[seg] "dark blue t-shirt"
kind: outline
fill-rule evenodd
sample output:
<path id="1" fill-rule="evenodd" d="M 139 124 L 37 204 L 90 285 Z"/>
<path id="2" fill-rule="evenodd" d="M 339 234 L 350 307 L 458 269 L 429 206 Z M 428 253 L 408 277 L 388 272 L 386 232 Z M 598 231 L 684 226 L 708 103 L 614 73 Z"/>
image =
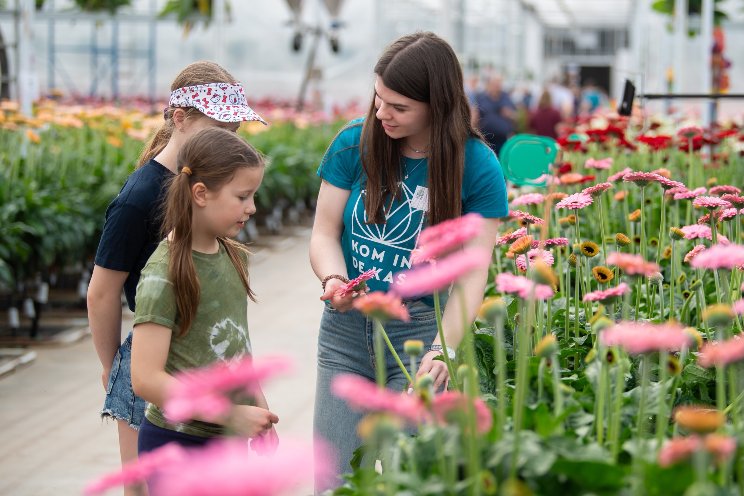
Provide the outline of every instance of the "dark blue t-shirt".
<path id="1" fill-rule="evenodd" d="M 343 217 L 344 227 L 341 240 L 341 244 L 349 277 L 353 278 L 367 270 L 376 269 L 376 277 L 366 283 L 374 291 L 386 291 L 395 274 L 411 267 L 411 252 L 415 247 L 419 233 L 427 224 L 426 213 L 429 207 L 429 193 L 427 184 L 428 166 L 426 159 L 404 158 L 401 177 L 403 178 L 401 200 L 395 200 L 386 217 L 386 224 L 368 224 L 364 205 L 363 172 L 359 150 L 359 144 L 363 120 L 359 119 L 348 124 L 332 142 L 323 159 L 318 174 L 332 185 L 350 191 Z M 462 196 L 463 214 L 474 212 L 488 218 L 498 218 L 508 214 L 506 189 L 501 167 L 493 151 L 479 139 L 471 138 L 466 141 Z"/>
<path id="2" fill-rule="evenodd" d="M 161 206 L 165 193 L 166 180 L 174 174 L 169 169 L 154 160 L 151 160 L 131 174 L 117 196 L 107 208 L 104 226 L 95 259 L 95 264 L 103 268 L 129 273 L 124 285 L 124 290 L 129 308 L 134 312 L 135 306 L 135 294 L 141 271 L 161 239 Z"/>

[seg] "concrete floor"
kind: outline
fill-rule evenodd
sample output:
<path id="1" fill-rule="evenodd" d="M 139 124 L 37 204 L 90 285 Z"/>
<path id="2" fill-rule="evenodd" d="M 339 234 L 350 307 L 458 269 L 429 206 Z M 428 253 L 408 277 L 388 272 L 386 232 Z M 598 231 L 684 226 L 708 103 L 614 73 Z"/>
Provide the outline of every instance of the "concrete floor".
<path id="1" fill-rule="evenodd" d="M 100 382 L 100 366 L 89 334 L 82 339 L 72 344 L 36 347 L 37 357 L 32 363 L 0 378 L 0 495 L 18 496 L 79 495 L 87 482 L 120 466 L 115 424 L 102 422 L 99 417 L 103 394 Z M 252 286 L 260 302 L 249 306 L 250 334 L 256 356 L 281 354 L 294 359 L 294 373 L 267 384 L 264 389 L 270 408 L 281 418 L 276 430 L 281 438 L 312 442 L 312 414 L 314 397 L 317 329 L 322 309 L 320 286 L 309 265 L 308 254 L 309 228 L 295 228 L 285 237 L 272 239 L 253 256 L 250 273 Z M 308 495 L 311 489 L 300 491 Z"/>

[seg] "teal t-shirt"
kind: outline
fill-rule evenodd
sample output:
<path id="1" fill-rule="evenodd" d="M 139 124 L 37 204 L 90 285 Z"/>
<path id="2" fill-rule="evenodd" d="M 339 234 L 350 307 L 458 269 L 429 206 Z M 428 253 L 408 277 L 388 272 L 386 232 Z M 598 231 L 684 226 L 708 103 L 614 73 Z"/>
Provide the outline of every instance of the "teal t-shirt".
<path id="1" fill-rule="evenodd" d="M 359 147 L 363 118 L 351 122 L 340 131 L 327 150 L 318 170 L 318 175 L 336 187 L 351 191 L 343 216 L 344 226 L 341 243 L 349 277 L 355 277 L 367 270 L 374 269 L 377 275 L 367 283 L 372 291 L 386 291 L 396 274 L 411 267 L 411 254 L 422 228 L 427 227 L 428 195 L 427 179 L 428 175 L 427 159 L 413 159 L 404 157 L 402 167 L 402 192 L 400 200 L 395 200 L 383 224 L 368 224 L 364 206 L 363 171 Z M 477 213 L 486 218 L 497 218 L 506 216 L 508 212 L 506 189 L 502 169 L 492 149 L 479 139 L 471 138 L 466 141 L 462 197 L 463 213 Z"/>

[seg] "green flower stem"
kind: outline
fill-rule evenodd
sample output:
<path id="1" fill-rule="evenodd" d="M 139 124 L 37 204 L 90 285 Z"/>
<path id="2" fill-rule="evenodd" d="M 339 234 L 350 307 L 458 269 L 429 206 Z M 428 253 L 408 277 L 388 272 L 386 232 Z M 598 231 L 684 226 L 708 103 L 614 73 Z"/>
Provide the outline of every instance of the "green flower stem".
<path id="1" fill-rule="evenodd" d="M 441 303 L 440 302 L 439 292 L 434 292 L 434 298 L 435 314 L 438 332 L 443 351 L 442 355 L 448 370 L 450 382 L 456 390 L 461 390 L 459 386 L 454 368 L 451 360 L 450 360 L 443 330 L 442 321 Z"/>
<path id="2" fill-rule="evenodd" d="M 643 354 L 640 365 L 641 367 L 641 389 L 638 410 L 636 434 L 637 432 L 637 438 L 642 441 L 646 438 L 646 403 L 649 386 L 650 360 L 648 354 Z"/>
<path id="3" fill-rule="evenodd" d="M 675 245 L 675 241 L 672 237 L 671 242 L 670 274 L 670 306 L 669 319 L 676 319 L 675 308 L 675 294 L 676 272 Z"/>
<path id="4" fill-rule="evenodd" d="M 564 269 L 564 275 L 565 283 L 562 289 L 563 295 L 565 299 L 564 311 L 564 339 L 567 341 L 569 337 L 569 318 L 570 298 L 569 294 L 570 282 L 570 278 L 572 270 L 571 266 L 567 263 Z"/>
<path id="5" fill-rule="evenodd" d="M 386 384 L 386 369 L 384 349 L 381 325 L 377 319 L 374 319 L 374 344 L 375 360 L 376 380 L 378 387 L 385 388 Z"/>
<path id="6" fill-rule="evenodd" d="M 701 487 L 705 487 L 708 483 L 708 457 L 704 447 L 699 447 L 693 454 L 693 463 L 695 471 L 695 477 L 696 481 L 695 484 Z"/>
<path id="7" fill-rule="evenodd" d="M 513 479 L 516 475 L 517 461 L 519 456 L 520 438 L 520 434 L 523 424 L 524 409 L 526 400 L 526 395 L 529 384 L 529 362 L 530 342 L 529 329 L 531 320 L 530 315 L 526 315 L 526 318 L 520 318 L 519 335 L 517 352 L 516 389 L 513 409 L 514 427 L 514 446 L 512 451 L 511 476 Z M 521 301 L 521 306 L 520 315 L 531 314 L 531 310 L 533 306 L 533 300 L 529 299 L 526 301 Z"/>
<path id="8" fill-rule="evenodd" d="M 387 346 L 399 367 L 407 379 L 409 384 L 413 384 L 412 378 L 395 349 L 383 327 L 382 322 L 378 319 L 374 319 L 375 328 L 376 332 L 380 334 L 384 340 Z"/>
<path id="9" fill-rule="evenodd" d="M 546 358 L 541 358 L 538 367 L 538 375 L 537 379 L 538 383 L 537 394 L 537 401 L 542 402 L 544 394 L 544 378 L 546 366 Z"/>
<path id="10" fill-rule="evenodd" d="M 602 196 L 601 193 L 598 197 L 599 211 L 600 220 L 599 218 L 601 238 L 602 250 L 602 260 L 604 266 L 606 262 L 607 251 L 605 243 L 606 232 L 605 231 L 605 215 L 603 205 Z"/>
<path id="11" fill-rule="evenodd" d="M 659 292 L 659 317 L 660 321 L 664 321 L 664 307 L 665 301 L 663 289 L 663 282 L 659 282 L 658 284 Z M 670 317 L 671 319 L 671 314 Z"/>
<path id="12" fill-rule="evenodd" d="M 665 230 L 666 228 L 666 196 L 662 190 L 661 201 L 660 223 L 659 240 L 659 246 L 657 249 L 655 262 L 659 264 L 661 252 L 664 245 L 664 237 L 668 235 Z"/>
<path id="13" fill-rule="evenodd" d="M 561 385 L 562 383 L 561 378 L 560 363 L 558 354 L 554 352 L 551 356 L 551 365 L 553 388 L 554 414 L 555 418 L 559 418 L 563 411 L 563 394 L 561 390 Z"/>
<path id="14" fill-rule="evenodd" d="M 614 396 L 612 410 L 610 427 L 608 435 L 613 459 L 617 460 L 620 449 L 620 445 L 619 441 L 620 437 L 621 413 L 623 399 L 623 395 L 625 388 L 625 374 L 623 365 L 620 356 L 619 350 L 615 348 L 616 355 L 618 358 L 618 364 L 615 373 Z"/>
<path id="15" fill-rule="evenodd" d="M 606 364 L 602 356 L 605 351 L 604 347 L 599 345 L 600 373 L 596 400 L 595 423 L 596 429 L 597 443 L 601 446 L 604 444 L 606 407 L 605 403 L 606 399 L 606 394 L 609 384 L 608 364 Z"/>
<path id="16" fill-rule="evenodd" d="M 506 422 L 506 404 L 507 400 L 506 377 L 507 372 L 505 351 L 504 346 L 504 319 L 500 314 L 495 321 L 494 355 L 496 362 L 497 406 L 497 414 L 496 418 L 497 424 L 496 433 L 497 439 L 502 437 Z"/>
<path id="17" fill-rule="evenodd" d="M 579 272 L 580 262 L 577 256 L 576 268 L 575 266 L 574 293 L 574 334 L 575 338 L 579 338 L 579 297 Z M 578 364 L 574 364 L 576 369 L 577 366 L 578 368 Z"/>
<path id="18" fill-rule="evenodd" d="M 668 374 L 667 363 L 669 358 L 669 354 L 665 349 L 659 353 L 659 381 L 660 390 L 657 407 L 656 428 L 657 454 L 660 449 L 667 429 L 668 421 L 666 395 L 667 397 L 667 380 Z"/>

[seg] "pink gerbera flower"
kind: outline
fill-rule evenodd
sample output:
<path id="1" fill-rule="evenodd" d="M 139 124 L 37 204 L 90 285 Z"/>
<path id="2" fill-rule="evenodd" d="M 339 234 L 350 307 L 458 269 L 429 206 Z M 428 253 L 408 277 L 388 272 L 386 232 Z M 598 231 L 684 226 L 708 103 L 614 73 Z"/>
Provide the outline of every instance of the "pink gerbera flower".
<path id="1" fill-rule="evenodd" d="M 544 200 L 544 195 L 537 193 L 529 193 L 520 196 L 511 201 L 512 206 L 528 205 L 541 204 Z"/>
<path id="2" fill-rule="evenodd" d="M 612 183 L 608 182 L 604 182 L 584 189 L 581 193 L 587 194 L 593 197 L 597 196 L 603 192 L 613 187 Z"/>
<path id="3" fill-rule="evenodd" d="M 684 257 L 683 261 L 686 263 L 690 263 L 699 253 L 703 252 L 706 248 L 704 245 L 697 245 L 687 253 Z"/>
<path id="4" fill-rule="evenodd" d="M 674 199 L 676 200 L 693 199 L 703 194 L 707 191 L 705 187 L 700 187 L 693 190 L 686 190 L 688 191 L 678 193 L 674 195 Z"/>
<path id="5" fill-rule="evenodd" d="M 672 180 L 662 176 L 660 180 L 658 181 L 664 189 L 668 191 L 677 189 L 681 188 L 686 189 L 685 185 L 681 182 Z"/>
<path id="6" fill-rule="evenodd" d="M 458 391 L 447 391 L 440 394 L 436 395 L 432 403 L 432 410 L 435 420 L 441 424 L 466 423 L 467 419 L 469 404 L 471 401 L 470 397 Z M 478 433 L 484 434 L 490 431 L 492 425 L 493 417 L 491 411 L 480 397 L 475 397 L 472 403 L 476 416 L 476 429 Z"/>
<path id="7" fill-rule="evenodd" d="M 529 224 L 540 225 L 544 224 L 544 220 L 541 218 L 535 216 L 523 211 L 519 210 L 513 210 L 509 212 L 509 217 L 519 219 Z"/>
<path id="8" fill-rule="evenodd" d="M 376 269 L 371 269 L 366 271 L 336 290 L 335 295 L 341 298 L 343 298 L 351 294 L 365 291 L 367 288 L 366 281 L 371 279 L 376 276 Z"/>
<path id="9" fill-rule="evenodd" d="M 720 342 L 711 342 L 704 344 L 698 357 L 698 364 L 703 367 L 708 368 L 715 366 L 724 366 L 744 360 L 744 339 L 738 336 L 736 336 L 728 340 Z"/>
<path id="10" fill-rule="evenodd" d="M 496 243 L 497 246 L 501 246 L 510 243 L 515 240 L 527 234 L 527 229 L 524 227 L 522 227 L 511 233 L 497 238 Z"/>
<path id="11" fill-rule="evenodd" d="M 729 208 L 733 206 L 728 202 L 718 197 L 714 196 L 699 196 L 694 199 L 693 204 L 694 207 L 699 208 L 715 209 L 720 208 Z"/>
<path id="12" fill-rule="evenodd" d="M 709 191 L 709 195 L 719 196 L 728 194 L 733 195 L 738 195 L 741 193 L 741 189 L 732 185 L 720 185 L 712 187 Z"/>
<path id="13" fill-rule="evenodd" d="M 229 412 L 233 404 L 231 398 L 234 394 L 254 395 L 260 390 L 260 384 L 280 373 L 284 373 L 292 367 L 288 359 L 279 357 L 267 357 L 254 361 L 249 355 L 238 360 L 217 362 L 205 368 L 188 370 L 175 375 L 175 380 L 169 388 L 164 406 L 164 413 L 171 422 L 184 422 L 197 418 L 208 421 L 217 421 Z"/>
<path id="14" fill-rule="evenodd" d="M 712 234 L 710 226 L 699 224 L 692 224 L 694 225 L 684 226 L 680 229 L 684 234 L 685 239 L 694 239 L 703 238 L 708 240 L 712 239 Z"/>
<path id="15" fill-rule="evenodd" d="M 491 259 L 491 251 L 483 248 L 474 247 L 459 251 L 439 260 L 434 264 L 419 267 L 396 274 L 394 282 L 391 286 L 391 291 L 404 298 L 409 298 L 428 295 L 448 287 L 455 281 L 465 274 L 477 269 L 487 268 Z"/>
<path id="16" fill-rule="evenodd" d="M 607 260 L 608 264 L 617 266 L 627 274 L 630 275 L 651 276 L 660 271 L 659 266 L 655 263 L 646 261 L 642 256 L 618 252 L 613 252 L 608 255 Z"/>
<path id="17" fill-rule="evenodd" d="M 613 163 L 613 158 L 609 157 L 602 159 L 595 159 L 591 158 L 587 159 L 584 165 L 586 168 L 593 169 L 598 169 L 603 170 L 610 169 Z"/>
<path id="18" fill-rule="evenodd" d="M 623 182 L 633 182 L 639 186 L 643 187 L 647 185 L 651 182 L 661 182 L 664 178 L 658 174 L 654 173 L 634 171 L 628 173 L 623 176 Z"/>
<path id="19" fill-rule="evenodd" d="M 733 244 L 716 244 L 693 258 L 691 264 L 692 267 L 704 269 L 726 269 L 731 270 L 735 268 L 744 266 L 744 246 Z"/>
<path id="20" fill-rule="evenodd" d="M 536 249 L 531 250 L 526 253 L 529 258 L 530 264 L 534 263 L 538 259 L 544 261 L 548 266 L 552 266 L 554 263 L 554 258 L 551 252 L 546 250 Z M 515 260 L 516 266 L 522 271 L 526 271 L 526 259 L 525 255 L 519 255 Z"/>
<path id="21" fill-rule="evenodd" d="M 425 410 L 424 406 L 417 396 L 401 394 L 388 389 L 380 388 L 374 383 L 360 376 L 352 374 L 342 374 L 335 377 L 330 388 L 334 395 L 346 401 L 351 408 L 358 411 L 373 411 L 389 413 L 413 423 L 420 422 L 425 416 Z"/>
<path id="22" fill-rule="evenodd" d="M 690 436 L 688 437 L 675 437 L 665 442 L 658 455 L 659 465 L 665 467 L 690 459 L 695 452 L 702 448 L 702 442 L 698 436 Z"/>
<path id="23" fill-rule="evenodd" d="M 738 207 L 744 207 L 744 196 L 742 196 L 731 194 L 724 194 L 721 198 L 724 200 L 729 202 Z"/>
<path id="24" fill-rule="evenodd" d="M 353 307 L 364 314 L 382 321 L 386 321 L 392 319 L 400 320 L 406 322 L 410 321 L 410 317 L 407 309 L 403 304 L 399 296 L 391 293 L 386 293 L 379 291 L 375 291 L 354 300 Z"/>
<path id="25" fill-rule="evenodd" d="M 692 338 L 681 325 L 674 323 L 654 324 L 642 322 L 624 321 L 604 330 L 599 338 L 604 346 L 618 346 L 633 355 L 664 350 L 672 352 L 680 350 L 689 345 Z"/>
<path id="26" fill-rule="evenodd" d="M 744 299 L 740 299 L 738 300 L 732 304 L 732 308 L 734 312 L 738 315 L 744 314 Z"/>
<path id="27" fill-rule="evenodd" d="M 675 194 L 681 193 L 685 193 L 689 191 L 685 186 L 681 186 L 677 187 L 673 187 L 665 190 L 665 195 L 673 198 Z"/>
<path id="28" fill-rule="evenodd" d="M 483 227 L 483 219 L 479 214 L 471 213 L 455 219 L 451 219 L 425 229 L 420 233 L 415 251 L 412 255 L 412 264 L 417 265 L 423 262 L 434 260 L 448 253 L 455 251 L 474 238 L 480 233 Z"/>
<path id="29" fill-rule="evenodd" d="M 556 208 L 560 209 L 563 208 L 575 210 L 584 208 L 589 205 L 593 203 L 593 197 L 585 193 L 580 192 L 571 195 L 563 199 L 556 204 Z"/>
<path id="30" fill-rule="evenodd" d="M 568 246 L 569 242 L 568 238 L 562 237 L 557 238 L 550 238 L 543 240 L 535 240 L 532 244 L 532 248 L 545 247 L 547 248 L 557 246 Z"/>
<path id="31" fill-rule="evenodd" d="M 553 296 L 553 290 L 549 286 L 535 283 L 526 277 L 514 275 L 507 273 L 502 273 L 497 275 L 496 280 L 496 288 L 498 292 L 515 294 L 524 299 L 536 298 L 544 300 Z"/>
<path id="32" fill-rule="evenodd" d="M 624 175 L 628 173 L 633 172 L 633 169 L 626 167 L 621 171 L 614 174 L 608 177 L 608 181 L 612 182 L 616 182 L 621 179 L 623 179 Z"/>
<path id="33" fill-rule="evenodd" d="M 623 282 L 617 286 L 603 290 L 594 291 L 586 294 L 583 299 L 584 302 L 592 302 L 597 301 L 601 302 L 612 301 L 619 297 L 624 295 L 630 291 L 629 286 Z"/>

